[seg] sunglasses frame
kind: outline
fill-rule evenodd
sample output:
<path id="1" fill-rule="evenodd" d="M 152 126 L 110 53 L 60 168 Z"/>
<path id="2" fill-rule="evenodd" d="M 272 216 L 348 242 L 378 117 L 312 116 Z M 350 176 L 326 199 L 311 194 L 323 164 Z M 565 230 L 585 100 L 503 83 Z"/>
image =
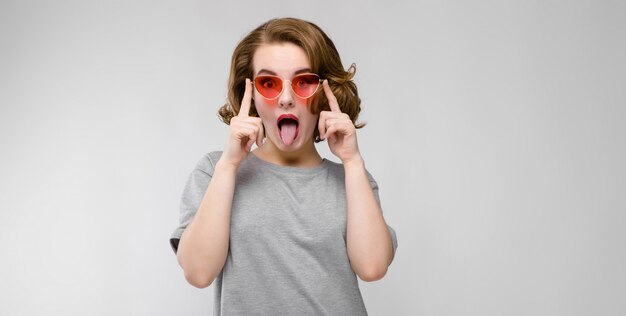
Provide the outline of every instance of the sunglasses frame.
<path id="1" fill-rule="evenodd" d="M 295 76 L 290 80 L 286 80 L 281 77 L 274 75 L 260 75 L 253 78 L 253 86 L 259 93 L 263 98 L 270 101 L 279 98 L 285 90 L 285 82 L 288 81 L 289 83 L 289 87 L 295 95 L 302 99 L 306 99 L 310 98 L 316 94 L 320 90 L 320 86 L 322 86 L 323 79 L 320 78 L 320 76 L 314 73 L 303 73 Z M 303 97 L 296 93 L 292 86 L 293 82 L 292 80 L 300 76 L 304 76 L 306 75 L 312 75 L 316 76 L 319 80 L 318 84 L 314 92 L 310 96 Z M 282 88 L 275 98 L 267 98 L 257 87 L 257 79 L 260 77 L 272 77 L 280 79 L 282 83 Z"/>

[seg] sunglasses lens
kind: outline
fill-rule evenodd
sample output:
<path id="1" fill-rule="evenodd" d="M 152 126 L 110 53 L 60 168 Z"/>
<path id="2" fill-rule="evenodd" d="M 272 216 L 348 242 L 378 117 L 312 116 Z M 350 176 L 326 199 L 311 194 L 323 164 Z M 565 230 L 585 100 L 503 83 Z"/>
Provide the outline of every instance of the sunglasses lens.
<path id="1" fill-rule="evenodd" d="M 310 97 L 317 91 L 319 84 L 320 79 L 317 75 L 313 74 L 304 74 L 296 76 L 292 80 L 292 89 L 298 96 L 302 98 L 306 98 Z"/>
<path id="2" fill-rule="evenodd" d="M 269 99 L 273 99 L 277 97 L 281 93 L 282 89 L 282 81 L 280 78 L 272 76 L 258 76 L 255 80 L 255 84 L 256 88 L 262 96 Z"/>
<path id="3" fill-rule="evenodd" d="M 301 98 L 309 98 L 318 90 L 320 78 L 315 74 L 302 74 L 294 77 L 291 81 L 291 86 L 294 93 Z M 255 86 L 258 92 L 264 97 L 268 99 L 275 99 L 280 95 L 283 89 L 283 82 L 281 78 L 273 75 L 263 75 L 255 78 Z"/>

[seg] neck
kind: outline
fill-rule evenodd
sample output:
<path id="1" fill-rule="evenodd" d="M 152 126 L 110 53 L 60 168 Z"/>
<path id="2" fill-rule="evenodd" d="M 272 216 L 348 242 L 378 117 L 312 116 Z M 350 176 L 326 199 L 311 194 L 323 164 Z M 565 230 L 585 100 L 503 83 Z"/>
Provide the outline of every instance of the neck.
<path id="1" fill-rule="evenodd" d="M 291 151 L 282 151 L 275 146 L 269 139 L 260 147 L 253 151 L 256 156 L 261 159 L 274 164 L 282 166 L 287 166 L 307 168 L 318 166 L 322 160 L 316 149 L 312 137 L 308 142 L 298 149 Z"/>

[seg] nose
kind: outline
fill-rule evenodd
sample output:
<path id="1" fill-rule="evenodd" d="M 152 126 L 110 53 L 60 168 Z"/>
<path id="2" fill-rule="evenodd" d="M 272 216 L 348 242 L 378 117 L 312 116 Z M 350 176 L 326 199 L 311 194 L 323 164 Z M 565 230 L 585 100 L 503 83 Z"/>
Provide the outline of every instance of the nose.
<path id="1" fill-rule="evenodd" d="M 283 83 L 283 90 L 279 98 L 279 106 L 282 107 L 289 108 L 294 106 L 294 102 L 293 93 L 291 86 L 291 82 L 289 80 L 285 80 Z"/>

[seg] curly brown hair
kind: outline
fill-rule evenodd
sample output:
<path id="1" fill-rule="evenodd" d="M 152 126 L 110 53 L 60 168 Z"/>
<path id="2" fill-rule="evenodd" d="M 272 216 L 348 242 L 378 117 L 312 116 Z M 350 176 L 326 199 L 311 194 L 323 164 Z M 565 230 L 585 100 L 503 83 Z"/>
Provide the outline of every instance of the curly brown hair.
<path id="1" fill-rule="evenodd" d="M 333 93 L 337 99 L 340 108 L 344 113 L 348 114 L 356 128 L 362 128 L 365 124 L 355 123 L 361 110 L 360 105 L 361 101 L 358 95 L 357 86 L 352 80 L 357 69 L 354 63 L 346 70 L 344 69 L 338 52 L 332 40 L 325 34 L 321 28 L 310 22 L 294 18 L 271 19 L 258 27 L 250 33 L 238 44 L 233 53 L 231 61 L 230 75 L 228 85 L 228 96 L 227 103 L 220 108 L 218 113 L 222 121 L 229 125 L 232 117 L 237 115 L 244 95 L 246 78 L 252 78 L 254 74 L 253 63 L 254 54 L 261 45 L 287 42 L 292 43 L 302 48 L 308 56 L 311 66 L 311 70 L 322 78 L 327 79 Z M 309 111 L 313 114 L 318 114 L 322 111 L 330 111 L 328 101 L 324 93 L 319 93 L 310 104 Z M 258 116 L 253 99 L 250 111 L 251 116 Z M 320 142 L 319 130 L 315 127 L 314 138 L 315 142 Z"/>

